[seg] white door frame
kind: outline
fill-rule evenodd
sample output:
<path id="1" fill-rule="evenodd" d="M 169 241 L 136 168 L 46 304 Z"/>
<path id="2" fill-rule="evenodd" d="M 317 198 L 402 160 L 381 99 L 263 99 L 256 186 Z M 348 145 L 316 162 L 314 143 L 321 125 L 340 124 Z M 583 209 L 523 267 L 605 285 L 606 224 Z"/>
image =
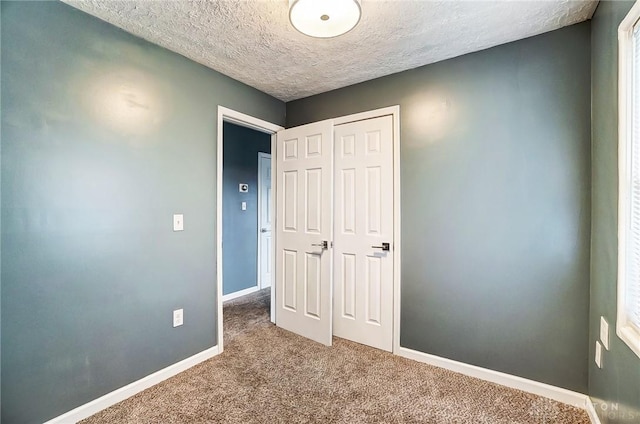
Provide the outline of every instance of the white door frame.
<path id="1" fill-rule="evenodd" d="M 272 191 L 274 187 L 275 165 L 274 161 L 276 149 L 276 138 L 275 133 L 285 128 L 280 126 L 222 106 L 218 106 L 217 121 L 217 141 L 216 167 L 217 171 L 216 206 L 216 257 L 217 311 L 217 344 L 219 353 L 223 353 L 223 248 L 222 244 L 223 194 L 223 122 L 227 122 L 259 131 L 271 135 L 272 169 Z M 271 298 L 273 303 L 275 287 L 274 279 L 276 274 L 272 272 Z M 272 201 L 272 229 L 277 224 Z M 271 312 L 271 322 L 275 321 L 273 306 Z M 275 237 L 272 237 L 272 248 L 275 252 Z"/>
<path id="2" fill-rule="evenodd" d="M 334 126 L 374 118 L 391 115 L 393 120 L 393 173 L 394 177 L 393 212 L 394 220 L 393 229 L 394 233 L 393 246 L 394 259 L 393 274 L 393 348 L 392 352 L 397 355 L 400 351 L 400 311 L 401 303 L 400 299 L 401 291 L 401 234 L 400 193 L 400 106 L 396 105 L 370 111 L 334 118 L 333 121 Z"/>
<path id="3" fill-rule="evenodd" d="M 263 287 L 261 281 L 262 246 L 261 239 L 261 218 L 262 196 L 263 196 L 261 183 L 262 169 L 262 163 L 261 159 L 267 157 L 271 160 L 273 166 L 273 158 L 270 153 L 258 152 L 258 177 L 257 192 L 258 214 L 258 219 L 257 238 L 258 242 L 257 257 L 258 258 L 257 265 L 257 273 L 258 289 L 262 291 Z M 273 199 L 269 207 L 273 210 L 272 203 L 273 205 Z M 273 240 L 273 224 L 272 226 L 272 242 Z M 272 194 L 273 192 L 273 184 L 272 186 Z M 273 220 L 273 212 L 271 216 Z M 274 271 L 273 266 L 271 271 Z M 272 176 L 273 174 L 273 168 L 272 169 Z M 273 281 L 273 275 L 271 279 Z"/>
<path id="4" fill-rule="evenodd" d="M 276 157 L 276 132 L 285 128 L 219 105 L 217 121 L 217 183 L 216 216 L 216 262 L 218 311 L 217 316 L 217 340 L 219 352 L 223 352 L 223 305 L 222 298 L 223 286 L 222 263 L 222 181 L 223 137 L 223 122 L 229 122 L 266 133 L 271 134 L 272 176 L 272 190 L 276 190 L 275 177 L 277 173 L 274 161 Z M 401 262 L 400 170 L 400 106 L 396 105 L 370 111 L 334 118 L 333 125 L 337 125 L 389 115 L 393 116 L 394 188 L 394 238 L 393 242 L 394 254 L 394 293 L 393 354 L 400 354 Z M 272 276 L 271 294 L 272 304 L 275 297 L 275 255 L 273 255 L 274 265 Z M 274 202 L 272 202 L 272 232 L 277 227 L 277 215 L 274 210 Z M 272 235 L 272 248 L 275 253 L 276 237 Z M 271 307 L 271 321 L 275 323 L 274 308 Z"/>

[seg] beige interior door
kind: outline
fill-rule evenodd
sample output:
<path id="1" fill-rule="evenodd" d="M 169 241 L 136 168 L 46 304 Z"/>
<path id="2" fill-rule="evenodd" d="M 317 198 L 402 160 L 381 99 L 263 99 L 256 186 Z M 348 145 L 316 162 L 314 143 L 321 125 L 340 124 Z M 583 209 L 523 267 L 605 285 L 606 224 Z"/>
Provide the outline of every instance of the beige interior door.
<path id="1" fill-rule="evenodd" d="M 334 335 L 384 350 L 392 351 L 393 319 L 393 230 L 394 226 L 393 205 L 393 122 L 391 116 L 387 116 L 335 126 L 335 172 L 334 197 L 335 201 L 334 264 Z"/>
<path id="2" fill-rule="evenodd" d="M 276 209 L 277 213 L 276 248 L 276 325 L 326 345 L 331 345 L 332 335 L 332 265 L 331 244 L 333 211 L 332 198 L 332 188 L 333 126 L 331 121 L 324 121 L 277 132 L 276 167 L 277 172 Z"/>

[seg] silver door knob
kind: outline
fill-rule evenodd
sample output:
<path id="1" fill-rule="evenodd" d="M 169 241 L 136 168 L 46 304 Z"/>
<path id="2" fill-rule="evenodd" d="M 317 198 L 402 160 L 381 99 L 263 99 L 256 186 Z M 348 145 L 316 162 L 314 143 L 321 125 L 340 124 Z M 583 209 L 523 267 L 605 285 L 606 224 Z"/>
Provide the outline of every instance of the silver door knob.
<path id="1" fill-rule="evenodd" d="M 390 243 L 385 242 L 380 244 L 383 244 L 380 246 L 370 246 L 373 248 L 380 249 L 384 251 L 390 251 Z"/>
<path id="2" fill-rule="evenodd" d="M 328 241 L 324 240 L 320 243 L 316 243 L 312 244 L 312 246 L 321 247 L 323 249 L 328 249 Z"/>
<path id="3" fill-rule="evenodd" d="M 263 233 L 267 232 L 267 229 L 265 228 L 261 228 L 261 233 Z"/>

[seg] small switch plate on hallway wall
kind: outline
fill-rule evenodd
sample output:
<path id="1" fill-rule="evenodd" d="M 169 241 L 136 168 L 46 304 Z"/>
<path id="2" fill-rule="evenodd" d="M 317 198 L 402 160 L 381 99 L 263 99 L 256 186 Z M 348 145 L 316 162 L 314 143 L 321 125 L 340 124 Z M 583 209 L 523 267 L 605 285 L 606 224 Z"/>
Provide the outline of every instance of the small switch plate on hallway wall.
<path id="1" fill-rule="evenodd" d="M 174 214 L 173 217 L 173 231 L 182 231 L 184 230 L 183 221 L 184 221 L 183 214 Z"/>
<path id="2" fill-rule="evenodd" d="M 183 325 L 183 309 L 173 310 L 173 328 Z"/>
<path id="3" fill-rule="evenodd" d="M 605 319 L 604 316 L 601 316 L 600 325 L 600 340 L 602 344 L 606 350 L 609 350 L 609 327 L 608 323 Z"/>
<path id="4" fill-rule="evenodd" d="M 598 367 L 601 368 L 602 368 L 602 346 L 599 341 L 596 341 L 595 357 L 595 361 Z"/>
<path id="5" fill-rule="evenodd" d="M 241 202 L 241 210 L 246 211 L 247 209 L 247 202 Z"/>

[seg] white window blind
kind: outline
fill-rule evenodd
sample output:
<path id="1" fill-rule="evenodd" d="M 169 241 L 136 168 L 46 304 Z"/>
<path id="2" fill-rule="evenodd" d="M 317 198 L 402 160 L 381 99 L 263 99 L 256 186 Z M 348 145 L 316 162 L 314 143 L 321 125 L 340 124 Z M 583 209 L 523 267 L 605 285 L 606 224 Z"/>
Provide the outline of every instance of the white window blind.
<path id="1" fill-rule="evenodd" d="M 619 154 L 618 260 L 617 313 L 616 334 L 640 358 L 640 0 L 638 0 L 620 24 L 618 31 L 619 48 L 618 63 L 619 82 L 618 86 L 619 106 L 618 114 Z"/>
<path id="2" fill-rule="evenodd" d="M 630 162 L 631 179 L 630 184 L 631 193 L 629 193 L 630 203 L 630 226 L 628 234 L 627 256 L 628 272 L 625 288 L 625 307 L 627 316 L 630 322 L 640 331 L 640 25 L 636 24 L 633 33 L 631 66 L 632 70 L 632 92 L 630 104 L 631 109 L 630 120 L 631 133 L 630 148 L 631 155 Z"/>

